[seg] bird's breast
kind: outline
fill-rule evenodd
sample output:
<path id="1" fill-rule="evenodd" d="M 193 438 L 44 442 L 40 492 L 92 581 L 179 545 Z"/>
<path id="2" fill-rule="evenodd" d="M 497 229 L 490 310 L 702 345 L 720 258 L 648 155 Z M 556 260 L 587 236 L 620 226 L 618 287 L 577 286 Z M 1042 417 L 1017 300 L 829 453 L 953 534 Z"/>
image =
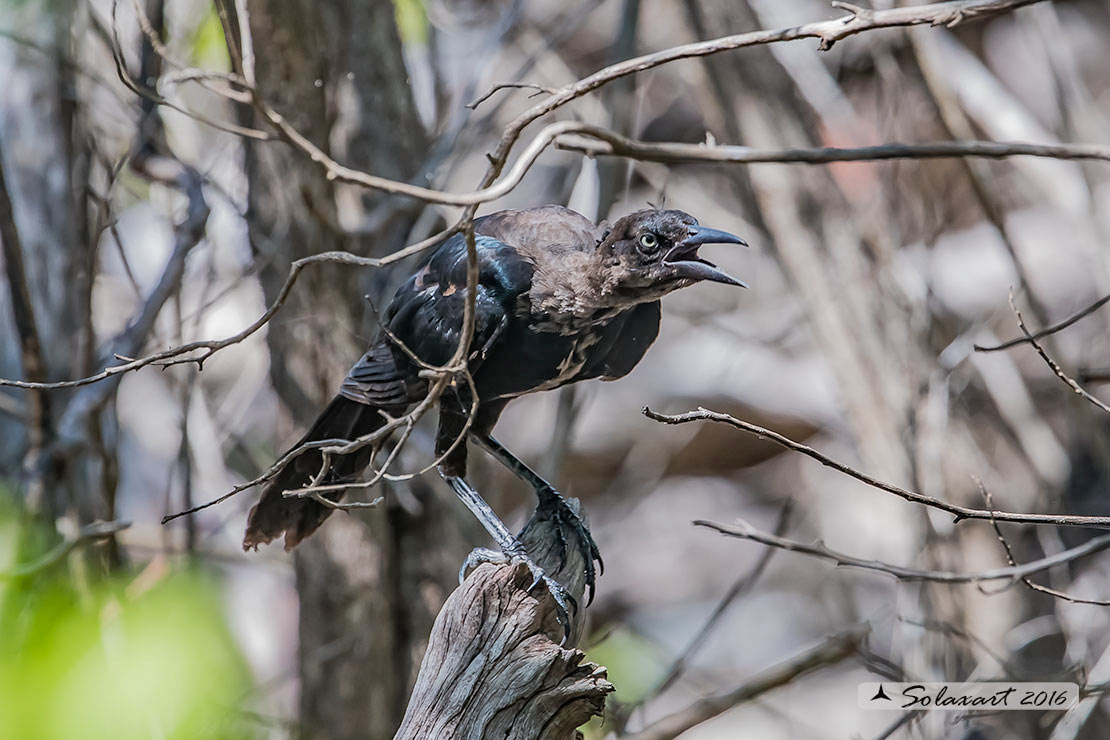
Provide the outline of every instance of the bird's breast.
<path id="1" fill-rule="evenodd" d="M 494 351 L 485 360 L 475 375 L 480 397 L 486 399 L 514 397 L 540 391 L 553 389 L 580 379 L 584 370 L 590 363 L 593 354 L 603 338 L 603 331 L 598 328 L 585 328 L 574 334 L 540 330 L 518 324 L 510 329 Z"/>

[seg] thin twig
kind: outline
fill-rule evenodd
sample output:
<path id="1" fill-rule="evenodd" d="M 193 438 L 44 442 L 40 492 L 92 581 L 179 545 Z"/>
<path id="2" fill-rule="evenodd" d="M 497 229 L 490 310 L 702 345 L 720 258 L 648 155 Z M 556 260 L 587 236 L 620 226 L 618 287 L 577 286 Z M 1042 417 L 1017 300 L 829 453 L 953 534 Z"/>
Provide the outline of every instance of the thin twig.
<path id="1" fill-rule="evenodd" d="M 1001 351 L 1052 335 L 1071 326 L 1110 302 L 1110 294 L 1108 294 L 1056 324 L 1035 333 L 1031 337 L 1025 336 L 995 345 L 987 346 L 973 345 L 974 350 L 980 352 L 990 352 Z"/>
<path id="2" fill-rule="evenodd" d="M 1110 146 L 1091 144 L 1039 144 L 1023 142 L 949 141 L 922 143 L 889 143 L 881 145 L 843 148 L 827 147 L 772 149 L 759 149 L 743 146 L 695 144 L 676 142 L 648 142 L 632 139 L 597 126 L 583 126 L 578 135 L 563 135 L 554 143 L 557 149 L 576 152 L 591 156 L 618 156 L 667 164 L 690 163 L 725 163 L 738 164 L 773 163 L 824 164 L 839 162 L 860 162 L 899 159 L 926 159 L 975 157 L 999 159 L 1020 156 L 1043 157 L 1070 160 L 1110 160 Z"/>
<path id="3" fill-rule="evenodd" d="M 666 424 L 680 424 L 706 420 L 728 424 L 760 438 L 769 440 L 785 448 L 805 455 L 824 465 L 873 487 L 898 496 L 910 502 L 921 504 L 946 512 L 954 516 L 956 522 L 969 519 L 1002 521 L 1025 524 L 1038 524 L 1105 529 L 1110 528 L 1110 517 L 1069 515 L 1014 513 L 972 508 L 954 504 L 882 481 L 827 456 L 813 448 L 772 431 L 728 415 L 703 408 L 677 415 L 659 414 L 646 407 L 641 411 L 649 418 Z"/>
<path id="4" fill-rule="evenodd" d="M 1110 606 L 1110 600 L 1101 600 L 1076 597 L 1059 590 L 1036 583 L 1028 576 L 1024 576 L 1019 580 L 1030 589 L 1073 603 L 1079 603 L 1098 606 Z M 1017 564 L 1012 547 L 1004 535 L 998 523 L 992 520 L 992 524 L 997 538 L 1004 550 L 1008 563 L 1012 566 Z M 993 506 L 992 496 L 980 479 L 975 480 L 989 510 Z"/>
<path id="5" fill-rule="evenodd" d="M 188 343 L 118 365 L 108 367 L 93 375 L 78 379 L 51 383 L 40 383 L 0 378 L 0 386 L 52 389 L 77 387 L 92 384 L 109 377 L 172 359 L 179 363 L 197 363 L 200 368 L 207 359 L 220 350 L 244 340 L 266 325 L 284 304 L 301 271 L 311 265 L 328 262 L 367 267 L 378 267 L 398 261 L 421 251 L 440 242 L 452 233 L 452 229 L 447 229 L 390 255 L 380 258 L 363 257 L 342 251 L 331 251 L 305 257 L 292 263 L 287 277 L 274 301 L 261 316 L 240 332 L 220 340 L 201 340 Z M 183 357 L 199 350 L 206 350 L 198 356 Z"/>
<path id="6" fill-rule="evenodd" d="M 135 354 L 145 344 L 166 301 L 179 290 L 189 254 L 204 237 L 210 210 L 204 197 L 202 176 L 196 170 L 171 157 L 141 155 L 135 157 L 132 163 L 133 170 L 149 180 L 175 185 L 187 198 L 186 217 L 175 227 L 173 248 L 158 281 L 126 328 L 114 337 L 102 351 L 99 362 L 104 363 L 114 356 Z M 57 425 L 57 438 L 48 452 L 54 460 L 66 450 L 83 443 L 87 436 L 88 425 L 96 412 L 111 398 L 121 379 L 118 372 L 105 371 L 100 379 L 112 378 L 94 387 L 84 388 L 71 397 Z M 0 385 L 34 386 L 30 384 L 11 383 L 0 379 Z M 70 383 L 64 385 L 72 387 L 89 383 Z M 57 384 L 38 384 L 43 389 Z"/>
<path id="7" fill-rule="evenodd" d="M 239 36 L 239 44 L 241 51 L 240 59 L 242 64 L 243 74 L 246 85 L 250 88 L 255 88 L 255 57 L 253 47 L 253 37 L 250 25 L 250 18 L 246 0 L 235 0 L 236 17 L 238 22 Z"/>
<path id="8" fill-rule="evenodd" d="M 112 13 L 113 23 L 111 31 L 104 30 L 105 35 L 111 40 L 110 45 L 118 78 L 129 90 L 143 98 L 175 110 L 204 125 L 236 135 L 262 141 L 272 140 L 274 136 L 270 133 L 211 118 L 172 102 L 157 92 L 134 80 L 127 71 L 125 61 L 122 55 L 118 31 L 118 24 L 115 20 L 118 0 L 113 0 Z M 99 25 L 102 21 L 93 13 L 89 15 L 94 24 Z"/>
<path id="9" fill-rule="evenodd" d="M 498 92 L 505 89 L 531 89 L 537 91 L 530 97 L 534 97 L 541 93 L 554 94 L 557 89 L 550 87 L 531 83 L 515 82 L 504 82 L 491 86 L 485 93 L 464 106 L 469 109 L 475 110 L 480 104 L 488 99 Z"/>
<path id="10" fill-rule="evenodd" d="M 830 561 L 839 566 L 853 567 L 882 572 L 904 581 L 923 581 L 956 584 L 1018 579 L 1110 548 L 1110 534 L 1100 535 L 1074 548 L 1034 561 L 1020 565 L 1015 565 L 974 573 L 961 573 L 945 571 L 915 569 L 873 560 L 866 560 L 832 550 L 819 540 L 811 544 L 791 540 L 758 530 L 745 522 L 739 520 L 732 526 L 704 520 L 697 520 L 693 524 L 713 529 L 723 534 Z"/>
<path id="11" fill-rule="evenodd" d="M 559 90 L 522 113 L 505 128 L 495 151 L 489 156 L 491 165 L 481 187 L 489 186 L 497 177 L 507 161 L 509 153 L 525 127 L 545 115 L 580 97 L 614 80 L 682 59 L 701 57 L 740 48 L 807 38 L 819 38 L 821 50 L 830 48 L 837 41 L 871 29 L 929 24 L 951 26 L 976 18 L 1006 12 L 1040 0 L 961 0 L 957 2 L 944 2 L 871 11 L 853 7 L 845 17 L 775 30 L 762 30 L 677 46 L 610 65 Z"/>
<path id="12" fill-rule="evenodd" d="M 372 175 L 339 164 L 288 123 L 285 118 L 255 94 L 255 106 L 279 132 L 284 139 L 324 168 L 329 179 L 446 205 L 475 205 L 501 197 L 515 186 L 546 146 L 559 134 L 572 133 L 580 124 L 565 123 L 549 125 L 536 136 L 505 178 L 498 178 L 524 128 L 541 117 L 615 80 L 681 59 L 695 58 L 740 48 L 808 38 L 819 38 L 823 49 L 830 48 L 835 41 L 872 29 L 926 24 L 951 26 L 974 18 L 1005 12 L 1040 0 L 961 0 L 927 5 L 873 11 L 844 6 L 850 14 L 840 18 L 775 30 L 750 32 L 670 48 L 610 65 L 582 79 L 558 89 L 520 115 L 506 126 L 495 151 L 489 155 L 490 165 L 478 189 L 468 193 L 450 194 Z"/>
<path id="13" fill-rule="evenodd" d="M 0 571 L 0 579 L 11 579 L 27 577 L 38 573 L 56 564 L 66 557 L 72 550 L 85 542 L 107 538 L 131 526 L 129 521 L 94 521 L 80 528 L 74 536 L 65 539 L 39 558 L 29 563 L 20 565 L 5 571 Z"/>
<path id="14" fill-rule="evenodd" d="M 470 192 L 450 193 L 378 176 L 344 166 L 333 159 L 292 126 L 287 120 L 267 103 L 256 99 L 256 106 L 287 142 L 300 150 L 324 169 L 326 177 L 330 180 L 418 199 L 430 203 L 459 206 L 476 206 L 502 197 L 512 191 L 522 180 L 536 160 L 560 135 L 578 131 L 584 125 L 574 122 L 559 122 L 544 127 L 528 145 L 505 176 Z"/>
<path id="15" fill-rule="evenodd" d="M 1012 288 L 1009 294 L 1009 302 L 1011 309 L 1015 315 L 1020 328 L 1026 339 L 1059 378 L 1077 394 L 1105 412 L 1110 413 L 1110 406 L 1105 403 L 1086 390 L 1067 374 L 1063 370 L 1057 362 L 1051 358 L 1036 338 L 1030 333 L 1025 324 L 1020 312 L 1016 307 Z"/>
<path id="16" fill-rule="evenodd" d="M 756 698 L 774 689 L 788 684 L 811 671 L 837 663 L 857 653 L 867 634 L 866 628 L 857 628 L 831 636 L 820 644 L 768 670 L 726 694 L 700 699 L 686 708 L 665 717 L 632 735 L 625 736 L 624 740 L 672 740 L 688 730 L 732 708 Z"/>
<path id="17" fill-rule="evenodd" d="M 732 585 L 721 599 L 710 615 L 685 648 L 675 659 L 666 673 L 656 686 L 645 694 L 637 703 L 639 705 L 656 696 L 660 695 L 682 675 L 688 662 L 712 632 L 729 606 L 738 598 L 753 587 L 764 571 L 777 550 L 768 547 L 751 570 L 741 575 Z M 787 529 L 793 509 L 793 500 L 788 500 L 781 510 L 774 531 L 776 535 L 782 536 Z"/>

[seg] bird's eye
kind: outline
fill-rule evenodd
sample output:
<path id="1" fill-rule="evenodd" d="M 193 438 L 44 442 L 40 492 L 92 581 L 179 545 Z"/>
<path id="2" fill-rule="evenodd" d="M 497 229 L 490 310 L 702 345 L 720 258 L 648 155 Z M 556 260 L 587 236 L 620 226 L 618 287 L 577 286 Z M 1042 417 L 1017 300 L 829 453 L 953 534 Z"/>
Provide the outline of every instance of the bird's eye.
<path id="1" fill-rule="evenodd" d="M 639 239 L 639 250 L 645 254 L 651 254 L 657 251 L 659 247 L 659 239 L 655 234 L 649 233 L 644 233 Z"/>

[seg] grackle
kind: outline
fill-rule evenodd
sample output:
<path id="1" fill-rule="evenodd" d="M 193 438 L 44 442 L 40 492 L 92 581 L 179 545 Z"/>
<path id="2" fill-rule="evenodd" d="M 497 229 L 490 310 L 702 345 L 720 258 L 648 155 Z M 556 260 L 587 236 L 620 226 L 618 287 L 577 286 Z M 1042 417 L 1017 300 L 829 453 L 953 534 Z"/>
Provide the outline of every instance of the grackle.
<path id="1" fill-rule="evenodd" d="M 466 480 L 467 444 L 459 437 L 468 436 L 535 490 L 539 504 L 572 534 L 583 552 L 591 598 L 599 553 L 588 530 L 555 489 L 490 435 L 505 405 L 518 396 L 593 378 L 612 380 L 630 373 L 659 333 L 660 297 L 703 280 L 744 286 L 696 254 L 701 245 L 715 243 L 746 244 L 733 234 L 703 227 L 683 211 L 648 209 L 599 226 L 574 211 L 555 205 L 531 209 L 493 213 L 474 221 L 478 274 L 473 334 L 468 362 L 473 384 L 458 378 L 440 397 L 436 451 L 440 474 L 491 534 L 502 553 L 478 549 L 467 562 L 497 557 L 521 559 L 532 569 L 536 584 L 543 580 L 565 617 L 569 594 L 534 564 L 519 543 Z M 370 434 L 423 399 L 428 390 L 427 367 L 448 364 L 462 336 L 467 277 L 467 248 L 461 233 L 441 243 L 399 289 L 384 314 L 381 335 L 349 372 L 338 392 L 298 445 L 321 440 L 350 440 Z M 370 447 L 331 460 L 325 475 L 319 476 L 323 460 L 318 449 L 307 449 L 283 468 L 265 487 L 258 504 L 251 510 L 243 545 L 246 550 L 283 536 L 288 551 L 321 525 L 332 509 L 310 498 L 283 496 L 319 477 L 321 483 L 351 483 L 371 461 Z M 336 501 L 344 494 L 341 489 L 323 494 Z M 476 392 L 477 407 L 467 427 Z"/>

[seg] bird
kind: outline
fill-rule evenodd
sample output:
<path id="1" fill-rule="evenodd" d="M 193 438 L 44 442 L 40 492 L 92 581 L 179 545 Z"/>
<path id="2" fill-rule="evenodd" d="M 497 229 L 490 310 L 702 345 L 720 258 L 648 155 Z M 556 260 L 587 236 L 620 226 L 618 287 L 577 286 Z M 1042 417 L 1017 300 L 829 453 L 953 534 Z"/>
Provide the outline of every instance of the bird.
<path id="1" fill-rule="evenodd" d="M 589 379 L 615 380 L 630 373 L 659 334 L 662 297 L 676 290 L 706 281 L 748 287 L 697 254 L 705 244 L 748 244 L 734 234 L 702 226 L 684 211 L 648 208 L 599 225 L 567 207 L 549 206 L 495 212 L 472 221 L 478 276 L 467 360 L 468 381 L 456 379 L 439 396 L 435 448 L 438 472 L 491 535 L 500 551 L 478 548 L 464 564 L 462 574 L 477 560 L 498 558 L 522 560 L 533 572 L 532 588 L 542 581 L 555 599 L 563 622 L 571 596 L 534 563 L 517 540 L 467 480 L 468 438 L 535 490 L 538 507 L 566 528 L 583 554 L 586 584 L 592 597 L 601 556 L 588 528 L 557 490 L 492 436 L 493 427 L 508 403 L 521 396 Z M 285 495 L 310 484 L 332 484 L 323 495 L 335 502 L 343 496 L 342 484 L 353 483 L 372 460 L 372 445 L 325 459 L 319 447 L 371 435 L 427 398 L 432 377 L 427 369 L 447 366 L 464 335 L 468 260 L 467 238 L 460 232 L 438 245 L 396 292 L 382 316 L 380 333 L 342 381 L 339 391 L 291 452 L 300 450 L 269 480 L 249 515 L 242 547 L 250 550 L 284 536 L 284 548 L 289 551 L 323 524 L 333 508 L 309 497 Z"/>

